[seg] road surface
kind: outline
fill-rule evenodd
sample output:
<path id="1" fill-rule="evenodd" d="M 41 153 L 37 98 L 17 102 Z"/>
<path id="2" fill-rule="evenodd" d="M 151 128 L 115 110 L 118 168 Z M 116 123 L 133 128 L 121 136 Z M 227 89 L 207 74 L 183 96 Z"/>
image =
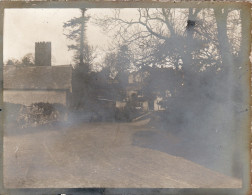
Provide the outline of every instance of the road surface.
<path id="1" fill-rule="evenodd" d="M 200 188 L 238 188 L 242 185 L 240 180 L 226 176 L 206 168 L 183 158 L 174 156 L 160 151 L 142 147 L 133 144 L 133 136 L 138 132 L 145 131 L 144 121 L 128 123 L 86 123 L 75 125 L 60 127 L 52 127 L 44 129 L 37 129 L 29 130 L 21 129 L 17 131 L 28 131 L 25 133 L 10 133 L 5 130 L 4 145 L 4 183 L 6 188 L 86 188 L 93 187 L 97 188 L 101 187 L 112 188 Z M 176 138 L 171 136 L 167 136 L 167 141 L 173 142 L 177 142 Z"/>

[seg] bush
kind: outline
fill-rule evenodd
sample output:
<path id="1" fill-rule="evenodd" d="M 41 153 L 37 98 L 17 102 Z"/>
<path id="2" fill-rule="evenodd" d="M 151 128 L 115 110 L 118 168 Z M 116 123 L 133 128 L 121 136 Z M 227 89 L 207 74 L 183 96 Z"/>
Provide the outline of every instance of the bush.
<path id="1" fill-rule="evenodd" d="M 17 120 L 19 126 L 23 128 L 30 127 L 36 127 L 42 125 L 51 124 L 58 121 L 65 120 L 66 111 L 64 106 L 60 104 L 54 104 L 39 102 L 41 103 L 35 103 L 30 106 L 24 106 L 24 105 L 20 108 Z"/>

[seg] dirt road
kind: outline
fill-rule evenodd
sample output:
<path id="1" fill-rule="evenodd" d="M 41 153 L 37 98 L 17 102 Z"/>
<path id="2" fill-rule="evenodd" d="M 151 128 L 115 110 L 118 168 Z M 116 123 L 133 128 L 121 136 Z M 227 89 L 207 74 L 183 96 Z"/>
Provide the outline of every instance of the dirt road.
<path id="1" fill-rule="evenodd" d="M 13 134 L 5 133 L 4 142 L 4 183 L 7 188 L 79 188 L 83 187 L 134 188 L 196 188 L 200 187 L 209 188 L 236 188 L 241 187 L 241 181 L 218 173 L 192 162 L 179 157 L 173 156 L 163 152 L 137 146 L 132 144 L 133 136 L 136 133 L 144 130 L 144 121 L 132 123 L 85 123 L 78 125 L 74 125 L 67 127 L 53 127 L 46 129 L 30 131 L 29 133 Z M 167 136 L 167 141 L 176 142 L 175 138 Z"/>

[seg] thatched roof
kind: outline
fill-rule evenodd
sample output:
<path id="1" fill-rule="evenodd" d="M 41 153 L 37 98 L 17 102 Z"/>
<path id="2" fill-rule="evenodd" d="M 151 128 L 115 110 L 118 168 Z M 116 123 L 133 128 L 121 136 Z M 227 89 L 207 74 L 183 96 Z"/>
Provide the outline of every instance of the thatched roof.
<path id="1" fill-rule="evenodd" d="M 12 66 L 8 65 L 3 68 L 3 80 L 4 89 L 31 90 L 64 90 L 68 89 L 71 90 L 72 70 L 72 66 Z"/>

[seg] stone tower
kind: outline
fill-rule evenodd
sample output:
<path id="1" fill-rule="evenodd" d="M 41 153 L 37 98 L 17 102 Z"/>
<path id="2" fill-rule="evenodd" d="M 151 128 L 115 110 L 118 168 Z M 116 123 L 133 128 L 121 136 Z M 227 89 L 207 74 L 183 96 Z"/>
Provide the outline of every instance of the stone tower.
<path id="1" fill-rule="evenodd" d="M 40 66 L 51 66 L 51 42 L 36 42 L 35 45 L 35 65 Z"/>

